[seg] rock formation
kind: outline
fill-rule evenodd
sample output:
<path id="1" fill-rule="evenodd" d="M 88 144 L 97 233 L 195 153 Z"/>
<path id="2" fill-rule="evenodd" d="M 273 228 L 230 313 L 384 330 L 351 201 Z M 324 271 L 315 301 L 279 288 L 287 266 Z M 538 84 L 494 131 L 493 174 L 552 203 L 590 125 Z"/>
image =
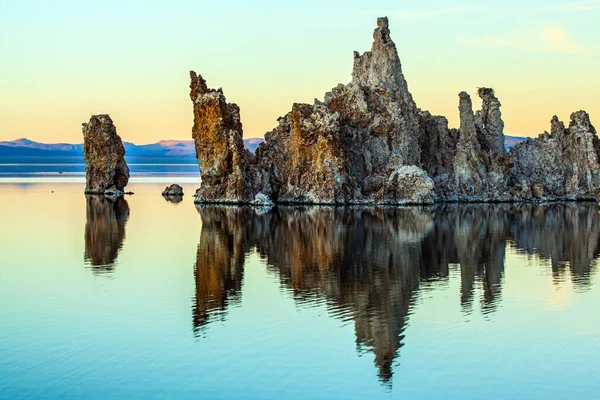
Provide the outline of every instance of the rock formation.
<path id="1" fill-rule="evenodd" d="M 470 96 L 465 92 L 461 92 L 459 96 L 460 132 L 454 164 L 455 190 L 458 200 L 469 201 L 495 201 L 508 199 L 505 193 L 512 163 L 509 158 L 504 156 L 504 146 L 500 146 L 502 150 L 499 154 L 495 149 L 499 148 L 497 138 L 489 137 L 483 125 L 477 126 Z M 485 113 L 477 112 L 480 117 Z"/>
<path id="2" fill-rule="evenodd" d="M 190 97 L 193 103 L 194 123 L 192 134 L 196 148 L 196 152 L 200 167 L 202 183 L 195 195 L 197 202 L 210 202 L 225 203 L 250 202 L 253 198 L 246 175 L 247 163 L 247 156 L 243 141 L 239 107 L 235 104 L 228 104 L 221 88 L 217 90 L 208 88 L 205 80 L 192 71 L 190 75 L 191 79 L 191 87 Z"/>
<path id="3" fill-rule="evenodd" d="M 501 104 L 492 88 L 481 87 L 477 93 L 482 101 L 482 108 L 474 113 L 470 96 L 465 91 L 459 94 L 460 129 L 449 129 L 447 118 L 418 109 L 408 88 L 396 47 L 390 36 L 388 18 L 378 18 L 371 50 L 361 55 L 355 52 L 351 83 L 334 88 L 312 104 L 294 104 L 291 111 L 278 119 L 278 126 L 267 134 L 254 155 L 243 148 L 239 107 L 226 102 L 222 90 L 208 89 L 204 79 L 192 72 L 191 97 L 194 104 L 194 137 L 202 178 L 202 185 L 196 194 L 196 201 L 256 204 L 288 203 L 337 204 L 425 204 L 437 201 L 486 202 L 493 201 L 522 201 L 560 197 L 576 199 L 594 197 L 600 188 L 599 146 L 595 130 L 584 112 L 574 113 L 569 129 L 554 120 L 552 133 L 517 146 L 506 155 Z"/>
<path id="4" fill-rule="evenodd" d="M 168 186 L 163 190 L 162 195 L 165 196 L 183 196 L 184 194 L 183 189 L 180 185 L 176 184 L 173 184 Z"/>
<path id="5" fill-rule="evenodd" d="M 86 167 L 86 185 L 85 192 L 89 194 L 99 194 L 122 195 L 129 178 L 129 169 L 124 158 L 125 152 L 123 144 L 109 115 L 101 114 L 92 116 L 88 123 L 82 123 L 82 131 L 84 138 L 83 150 Z"/>
<path id="6" fill-rule="evenodd" d="M 490 88 L 478 88 L 478 94 L 482 101 L 482 109 L 476 112 L 475 117 L 477 127 L 484 135 L 487 139 L 491 150 L 500 155 L 504 155 L 505 153 L 504 122 L 502 121 L 500 109 L 501 104 L 497 98 L 496 98 L 494 90 Z"/>
<path id="7" fill-rule="evenodd" d="M 586 112 L 580 111 L 571 114 L 571 120 L 568 129 L 555 115 L 551 121 L 551 133 L 545 132 L 536 139 L 530 139 L 513 147 L 509 153 L 512 157 L 515 163 L 512 174 L 515 181 L 530 188 L 534 197 L 556 199 L 587 200 L 594 200 L 600 189 L 600 166 L 599 162 L 600 148 L 600 142 Z"/>

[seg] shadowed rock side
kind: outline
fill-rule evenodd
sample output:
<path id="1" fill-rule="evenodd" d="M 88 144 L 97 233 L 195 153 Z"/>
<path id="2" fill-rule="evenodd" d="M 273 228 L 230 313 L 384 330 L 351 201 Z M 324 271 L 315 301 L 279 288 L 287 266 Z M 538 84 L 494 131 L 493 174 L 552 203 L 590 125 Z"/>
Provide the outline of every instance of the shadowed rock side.
<path id="1" fill-rule="evenodd" d="M 121 197 L 113 198 L 100 195 L 86 195 L 86 202 L 85 248 L 84 260 L 92 266 L 92 270 L 99 273 L 112 271 L 119 252 L 122 247 L 125 236 L 125 226 L 129 217 L 129 207 L 127 201 Z"/>
<path id="2" fill-rule="evenodd" d="M 85 192 L 89 194 L 99 194 L 122 195 L 130 176 L 128 167 L 124 158 L 125 150 L 121 139 L 117 132 L 112 120 L 108 114 L 92 115 L 88 123 L 82 123 L 82 131 L 84 138 L 83 150 L 86 167 L 86 185 Z"/>
<path id="3" fill-rule="evenodd" d="M 196 330 L 214 318 L 222 318 L 228 305 L 239 302 L 245 257 L 254 248 L 298 303 L 314 302 L 327 305 L 331 314 L 343 319 L 354 321 L 357 351 L 373 353 L 379 376 L 385 382 L 392 376 L 394 363 L 405 340 L 403 334 L 420 288 L 424 285 L 446 284 L 450 269 L 459 267 L 461 283 L 458 296 L 465 313 L 471 313 L 477 300 L 482 313 L 493 313 L 501 302 L 506 246 L 510 245 L 549 260 L 560 277 L 568 264 L 575 287 L 586 288 L 600 251 L 600 222 L 595 205 L 565 205 L 518 207 L 504 205 L 448 205 L 426 208 L 406 208 L 278 207 L 265 211 L 249 207 L 200 206 L 198 210 L 202 219 L 202 230 L 195 269 L 196 297 L 194 308 L 194 326 Z"/>
<path id="4" fill-rule="evenodd" d="M 544 138 L 518 146 L 507 155 L 500 102 L 492 88 L 480 87 L 477 92 L 482 101 L 482 108 L 474 113 L 469 95 L 465 91 L 459 94 L 460 129 L 449 129 L 447 118 L 418 109 L 408 88 L 396 47 L 391 38 L 388 18 L 378 18 L 371 49 L 361 55 L 355 51 L 351 83 L 345 85 L 339 84 L 314 104 L 294 104 L 290 113 L 278 119 L 278 126 L 265 134 L 265 142 L 260 144 L 254 156 L 243 149 L 238 106 L 226 103 L 221 90 L 207 89 L 204 80 L 192 72 L 192 100 L 194 104 L 194 136 L 203 179 L 202 186 L 195 197 L 197 202 L 348 204 L 427 204 L 437 201 L 486 202 L 529 201 L 539 199 L 578 199 L 594 197 L 599 189 L 596 133 L 584 112 L 575 113 L 570 129 L 555 134 L 559 143 Z"/>
<path id="5" fill-rule="evenodd" d="M 509 153 L 515 161 L 513 172 L 513 178 L 516 183 L 530 188 L 534 197 L 544 199 L 553 199 L 557 198 L 575 200 L 587 199 L 594 200 L 600 189 L 600 165 L 598 159 L 600 152 L 600 142 L 586 112 L 579 111 L 572 114 L 568 129 L 555 115 L 551 122 L 551 133 L 545 132 L 536 139 L 530 139 L 513 147 Z"/>
<path id="6" fill-rule="evenodd" d="M 503 146 L 501 152 L 495 152 L 499 145 L 493 141 L 494 137 L 490 138 L 482 123 L 479 128 L 473 113 L 471 98 L 466 92 L 461 92 L 459 96 L 460 130 L 454 163 L 454 172 L 456 199 L 471 201 L 492 201 L 509 200 L 506 190 L 512 164 L 509 157 L 504 156 L 505 151 Z M 480 94 L 488 92 L 480 90 Z"/>

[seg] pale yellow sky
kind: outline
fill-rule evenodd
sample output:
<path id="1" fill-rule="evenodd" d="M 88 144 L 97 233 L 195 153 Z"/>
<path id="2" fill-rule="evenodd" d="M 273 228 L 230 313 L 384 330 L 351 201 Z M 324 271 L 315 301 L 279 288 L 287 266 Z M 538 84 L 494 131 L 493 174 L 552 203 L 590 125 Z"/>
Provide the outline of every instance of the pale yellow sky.
<path id="1" fill-rule="evenodd" d="M 353 49 L 362 52 L 370 48 L 376 16 L 389 15 L 393 39 L 396 43 L 410 89 L 419 107 L 447 117 L 451 126 L 458 126 L 458 93 L 464 89 L 474 97 L 478 86 L 492 86 L 501 100 L 507 135 L 534 136 L 549 128 L 550 118 L 556 114 L 567 123 L 571 112 L 585 108 L 595 123 L 600 119 L 600 80 L 598 76 L 600 32 L 598 25 L 600 2 L 536 1 L 475 2 L 439 1 L 416 4 L 406 1 L 383 1 L 379 10 L 368 10 L 358 0 L 289 5 L 263 0 L 254 0 L 234 9 L 224 4 L 184 1 L 160 5 L 151 3 L 106 1 L 93 7 L 73 1 L 51 2 L 26 0 L 18 3 L 0 2 L 0 137 L 0 141 L 23 137 L 42 142 L 81 142 L 81 124 L 93 113 L 110 113 L 123 140 L 149 144 L 162 139 L 191 139 L 192 107 L 189 97 L 189 69 L 201 73 L 212 87 L 223 87 L 228 100 L 239 104 L 246 137 L 259 137 L 276 126 L 276 118 L 288 112 L 293 102 L 311 102 L 338 84 L 350 82 Z"/>

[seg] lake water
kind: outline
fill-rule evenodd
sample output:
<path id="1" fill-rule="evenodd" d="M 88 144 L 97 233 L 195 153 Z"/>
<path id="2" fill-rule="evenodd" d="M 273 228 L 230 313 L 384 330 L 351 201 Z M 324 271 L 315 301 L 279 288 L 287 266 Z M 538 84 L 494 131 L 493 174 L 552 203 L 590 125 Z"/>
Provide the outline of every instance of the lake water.
<path id="1" fill-rule="evenodd" d="M 81 180 L 0 179 L 0 398 L 58 399 L 73 398 L 343 399 L 600 399 L 600 294 L 597 263 L 600 252 L 600 214 L 596 204 L 510 205 L 452 205 L 423 208 L 382 208 L 282 207 L 266 210 L 241 207 L 195 207 L 191 195 L 197 185 L 190 177 L 168 179 L 171 183 L 182 182 L 187 195 L 178 203 L 167 202 L 160 194 L 166 184 L 136 180 L 127 187 L 136 194 L 116 201 L 84 196 Z"/>

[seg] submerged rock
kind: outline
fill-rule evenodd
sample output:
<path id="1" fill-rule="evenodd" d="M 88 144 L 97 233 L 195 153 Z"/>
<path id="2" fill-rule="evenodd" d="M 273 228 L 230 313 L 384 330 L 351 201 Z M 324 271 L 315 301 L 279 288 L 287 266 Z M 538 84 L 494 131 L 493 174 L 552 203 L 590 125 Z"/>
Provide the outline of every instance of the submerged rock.
<path id="1" fill-rule="evenodd" d="M 84 138 L 83 150 L 86 167 L 86 185 L 85 192 L 89 194 L 105 194 L 113 196 L 122 196 L 129 179 L 129 169 L 124 158 L 125 150 L 121 139 L 117 132 L 112 120 L 108 114 L 92 115 L 88 123 L 82 123 L 82 131 Z"/>

